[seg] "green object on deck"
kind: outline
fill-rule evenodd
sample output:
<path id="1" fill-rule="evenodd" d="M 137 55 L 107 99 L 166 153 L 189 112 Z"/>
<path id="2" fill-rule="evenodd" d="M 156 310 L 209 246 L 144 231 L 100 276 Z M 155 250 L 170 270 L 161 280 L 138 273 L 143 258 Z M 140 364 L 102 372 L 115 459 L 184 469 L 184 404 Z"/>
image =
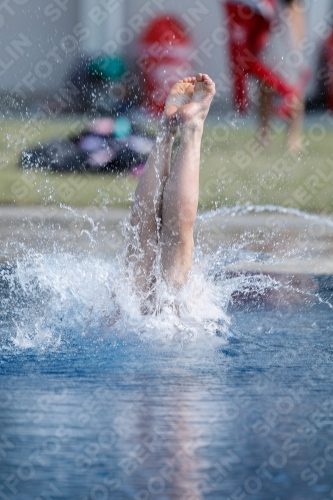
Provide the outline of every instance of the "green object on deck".
<path id="1" fill-rule="evenodd" d="M 97 76 L 103 80 L 114 81 L 118 81 L 122 78 L 125 73 L 127 69 L 126 65 L 123 59 L 119 56 L 112 56 L 114 57 L 106 56 L 102 56 L 95 59 L 90 63 L 89 67 L 89 71 L 92 75 Z"/>
<path id="2" fill-rule="evenodd" d="M 113 133 L 113 134 L 115 138 L 122 138 L 126 137 L 130 135 L 131 129 L 131 123 L 129 119 L 125 117 L 120 117 L 116 119 L 115 123 L 115 127 Z"/>

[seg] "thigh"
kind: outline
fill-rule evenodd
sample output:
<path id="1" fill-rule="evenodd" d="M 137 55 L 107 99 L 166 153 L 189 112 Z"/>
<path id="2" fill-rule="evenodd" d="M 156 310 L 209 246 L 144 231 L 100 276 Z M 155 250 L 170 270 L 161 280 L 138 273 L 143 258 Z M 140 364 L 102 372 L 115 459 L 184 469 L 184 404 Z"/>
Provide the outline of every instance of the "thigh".
<path id="1" fill-rule="evenodd" d="M 249 27 L 247 23 L 240 15 L 238 5 L 233 3 L 228 3 L 225 5 L 227 17 L 227 23 L 229 35 L 229 47 L 230 69 L 233 85 L 233 91 L 236 108 L 242 111 L 245 111 L 248 105 L 247 72 L 244 60 L 249 39 Z"/>
<path id="2" fill-rule="evenodd" d="M 130 226 L 128 233 L 126 236 L 127 241 L 126 250 L 126 263 L 127 271 L 137 290 L 145 294 L 146 294 L 150 291 L 154 277 L 154 268 L 157 251 L 157 240 L 155 234 L 151 235 L 150 231 L 145 231 L 144 227 Z"/>
<path id="3" fill-rule="evenodd" d="M 249 23 L 248 30 L 248 48 L 253 55 L 258 56 L 264 48 L 267 43 L 269 36 L 270 28 L 270 24 L 269 20 L 268 20 L 258 13 L 255 13 L 253 17 Z"/>
<path id="4" fill-rule="evenodd" d="M 168 230 L 162 230 L 161 238 L 159 244 L 159 248 L 160 264 L 162 276 L 168 284 L 175 288 L 180 288 L 186 283 L 189 273 L 192 268 L 194 247 L 193 231 L 183 234 L 181 240 L 177 236 L 177 240 Z"/>

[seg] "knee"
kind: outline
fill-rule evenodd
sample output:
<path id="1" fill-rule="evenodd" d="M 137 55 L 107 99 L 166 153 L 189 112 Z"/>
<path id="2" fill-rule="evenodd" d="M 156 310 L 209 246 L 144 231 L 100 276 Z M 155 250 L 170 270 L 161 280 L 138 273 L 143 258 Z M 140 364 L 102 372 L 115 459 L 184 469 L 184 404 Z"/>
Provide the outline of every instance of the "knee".
<path id="1" fill-rule="evenodd" d="M 181 214 L 178 213 L 173 216 L 169 216 L 168 219 L 162 218 L 162 226 L 163 230 L 167 231 L 170 237 L 174 234 L 180 238 L 184 235 L 189 233 L 193 233 L 193 230 L 196 217 L 196 212 L 190 210 L 183 210 Z"/>
<path id="2" fill-rule="evenodd" d="M 193 228 L 186 225 L 179 224 L 171 227 L 170 226 L 166 227 L 162 226 L 161 241 L 163 245 L 168 248 L 176 248 L 182 251 L 186 252 L 186 249 L 192 249 L 194 244 L 193 235 Z"/>

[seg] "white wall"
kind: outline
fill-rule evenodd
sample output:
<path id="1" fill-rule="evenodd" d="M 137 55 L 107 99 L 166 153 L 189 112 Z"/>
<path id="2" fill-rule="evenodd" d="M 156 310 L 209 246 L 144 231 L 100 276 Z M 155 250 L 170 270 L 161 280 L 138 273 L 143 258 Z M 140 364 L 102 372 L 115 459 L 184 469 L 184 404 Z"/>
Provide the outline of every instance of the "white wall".
<path id="1" fill-rule="evenodd" d="M 0 13 L 0 92 L 17 89 L 18 95 L 27 95 L 33 91 L 43 91 L 48 92 L 59 87 L 77 54 L 77 39 L 73 33 L 73 29 L 78 19 L 78 0 L 57 0 L 57 3 L 47 0 L 9 0 L 3 3 Z"/>
<path id="2" fill-rule="evenodd" d="M 80 20 L 89 33 L 89 34 L 83 43 L 84 48 L 87 53 L 92 54 L 99 52 L 105 43 L 126 23 L 125 10 L 125 4 L 116 0 L 107 1 L 103 3 L 95 0 L 80 0 Z"/>
<path id="3" fill-rule="evenodd" d="M 219 42 L 222 35 L 220 31 L 223 20 L 221 1 L 217 0 L 6 0 L 0 11 L 0 93 L 15 87 L 23 94 L 32 90 L 51 91 L 59 86 L 82 51 L 90 53 L 103 52 L 111 53 L 118 52 L 135 61 L 138 53 L 138 41 L 145 25 L 156 15 L 168 12 L 179 16 L 188 28 L 196 50 L 192 56 L 193 71 L 202 70 L 209 73 L 219 84 L 223 96 L 228 96 L 228 44 Z M 319 47 L 322 40 L 314 29 L 321 22 L 329 22 L 326 14 L 332 6 L 330 0 L 303 0 L 307 6 L 308 30 L 309 39 Z M 318 52 L 314 51 L 308 58 L 310 65 L 315 68 Z"/>
<path id="4" fill-rule="evenodd" d="M 193 39 L 196 51 L 193 61 L 193 67 L 194 71 L 200 70 L 208 73 L 217 81 L 221 96 L 225 98 L 231 95 L 228 87 L 229 74 L 228 55 L 228 44 L 221 41 L 223 36 L 221 29 L 224 23 L 225 15 L 222 6 L 223 0 L 161 0 L 155 1 L 137 0 L 125 2 L 126 12 L 126 28 L 131 28 L 131 20 L 139 15 L 143 17 L 144 22 L 148 23 L 151 19 L 153 14 L 166 12 L 179 16 L 190 30 L 190 34 Z M 313 76 L 308 88 L 308 94 L 314 93 L 316 83 L 316 76 L 315 72 L 317 68 L 318 56 L 322 42 L 322 37 L 318 35 L 318 29 L 319 23 L 325 23 L 329 27 L 330 21 L 327 14 L 333 7 L 331 0 L 302 0 L 306 15 L 307 36 L 310 43 L 314 42 L 316 49 L 306 54 L 306 60 L 313 71 Z M 134 41 L 125 47 L 120 47 L 128 57 L 134 58 L 137 51 L 137 44 L 140 34 L 134 33 Z M 283 45 L 286 40 L 280 40 L 280 48 L 277 44 L 275 57 L 267 58 L 272 67 L 276 64 L 277 58 L 283 55 Z"/>
<path id="5" fill-rule="evenodd" d="M 307 9 L 306 11 L 307 31 L 307 35 L 311 43 L 315 43 L 317 50 L 313 51 L 311 55 L 307 56 L 308 63 L 313 70 L 316 71 L 318 67 L 318 59 L 323 40 L 321 33 L 321 26 L 325 26 L 326 30 L 332 23 L 333 19 L 326 14 L 333 12 L 333 4 L 331 0 L 306 0 Z M 308 88 L 309 95 L 315 91 L 316 83 L 316 76 L 315 72 Z"/>
<path id="6" fill-rule="evenodd" d="M 221 35 L 219 31 L 222 21 L 222 9 L 219 1 L 211 0 L 197 2 L 193 0 L 163 0 L 164 12 L 153 2 L 151 2 L 151 11 L 160 14 L 170 13 L 179 17 L 189 31 L 189 36 L 193 39 L 194 49 L 192 56 L 192 64 L 194 72 L 199 71 L 209 73 L 215 81 L 221 72 L 228 73 L 227 54 L 227 43 L 221 46 L 216 43 Z M 126 5 L 127 10 L 126 15 L 128 22 L 136 15 L 142 15 L 147 24 L 151 19 L 151 13 L 143 7 L 148 3 L 144 0 L 139 0 L 135 2 L 128 2 Z M 134 42 L 126 51 L 128 56 L 135 54 L 137 39 L 141 36 L 137 33 Z"/>

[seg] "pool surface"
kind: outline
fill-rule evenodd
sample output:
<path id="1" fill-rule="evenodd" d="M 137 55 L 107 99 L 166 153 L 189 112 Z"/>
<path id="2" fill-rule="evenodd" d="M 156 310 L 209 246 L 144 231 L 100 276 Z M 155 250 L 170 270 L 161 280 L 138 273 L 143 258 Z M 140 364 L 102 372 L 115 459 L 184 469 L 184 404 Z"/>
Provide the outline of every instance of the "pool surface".
<path id="1" fill-rule="evenodd" d="M 13 247 L 19 221 L 12 221 L 7 228 L 8 239 L 2 241 L 2 263 L 0 267 L 0 499 L 136 499 L 318 500 L 333 499 L 333 372 L 332 361 L 333 279 L 330 272 L 304 272 L 304 267 L 329 261 L 330 253 L 327 246 L 321 248 L 293 246 L 280 226 L 260 241 L 247 226 L 246 237 L 235 230 L 219 245 L 216 229 L 220 223 L 215 217 L 213 227 L 199 220 L 204 242 L 199 244 L 198 261 L 205 263 L 201 272 L 206 284 L 191 321 L 189 313 L 184 320 L 170 314 L 148 319 L 129 314 L 130 299 L 119 292 L 118 301 L 123 300 L 123 311 L 111 320 L 107 313 L 111 283 L 117 284 L 117 253 L 122 243 L 119 233 L 102 222 L 86 226 L 84 221 L 76 234 L 81 243 L 66 240 L 63 236 L 69 230 L 55 220 L 42 225 L 39 240 L 31 230 Z M 296 273 L 290 274 L 292 259 L 301 261 Z M 281 264 L 283 249 L 289 258 Z M 75 228 L 71 219 L 66 226 Z"/>

